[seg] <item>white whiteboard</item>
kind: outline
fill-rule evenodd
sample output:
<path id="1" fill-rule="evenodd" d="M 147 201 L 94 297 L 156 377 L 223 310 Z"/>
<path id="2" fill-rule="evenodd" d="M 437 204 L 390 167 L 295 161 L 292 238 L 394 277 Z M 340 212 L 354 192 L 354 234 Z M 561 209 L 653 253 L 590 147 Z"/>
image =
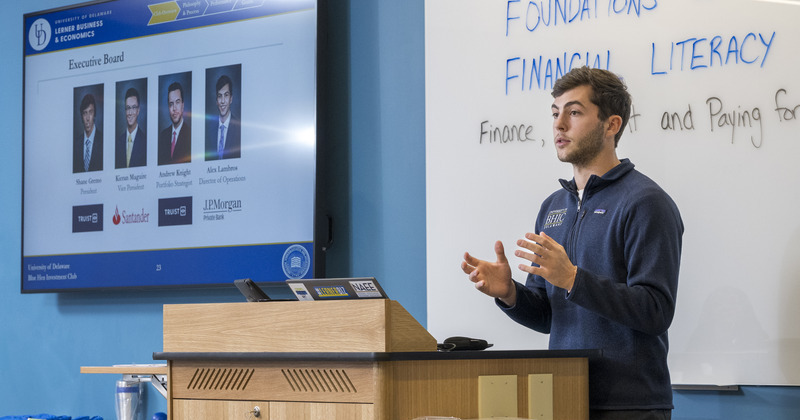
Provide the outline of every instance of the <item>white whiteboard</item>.
<path id="1" fill-rule="evenodd" d="M 558 66 L 585 65 L 606 68 L 623 76 L 633 96 L 635 115 L 620 142 L 617 156 L 630 159 L 640 171 L 657 181 L 677 202 L 686 226 L 676 314 L 670 332 L 670 368 L 674 384 L 800 385 L 800 144 L 800 24 L 800 1 L 709 0 L 536 0 L 425 0 L 428 330 L 440 340 L 455 334 L 487 338 L 498 349 L 547 349 L 547 337 L 514 324 L 485 296 L 476 291 L 458 267 L 465 251 L 493 261 L 493 241 L 502 239 L 510 256 L 514 242 L 533 227 L 541 201 L 558 188 L 557 178 L 572 178 L 571 166 L 558 162 L 552 142 L 550 88 Z M 525 142 L 487 135 L 493 128 L 521 128 Z M 519 271 L 514 277 L 523 283 L 525 278 Z M 511 258 L 512 267 L 523 261 Z"/>

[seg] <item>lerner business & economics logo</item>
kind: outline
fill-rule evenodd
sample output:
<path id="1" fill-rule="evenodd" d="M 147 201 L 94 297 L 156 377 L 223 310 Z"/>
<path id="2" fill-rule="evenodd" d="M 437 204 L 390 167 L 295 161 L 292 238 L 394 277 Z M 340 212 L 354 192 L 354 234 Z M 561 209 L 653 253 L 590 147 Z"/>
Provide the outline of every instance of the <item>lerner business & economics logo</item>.
<path id="1" fill-rule="evenodd" d="M 50 23 L 45 18 L 39 18 L 31 25 L 28 36 L 29 43 L 32 48 L 37 51 L 40 51 L 47 47 L 52 37 L 52 31 Z"/>
<path id="2" fill-rule="evenodd" d="M 282 265 L 283 271 L 286 277 L 292 279 L 297 279 L 302 278 L 307 274 L 311 264 L 310 256 L 306 248 L 301 245 L 293 244 L 287 248 L 282 257 Z"/>

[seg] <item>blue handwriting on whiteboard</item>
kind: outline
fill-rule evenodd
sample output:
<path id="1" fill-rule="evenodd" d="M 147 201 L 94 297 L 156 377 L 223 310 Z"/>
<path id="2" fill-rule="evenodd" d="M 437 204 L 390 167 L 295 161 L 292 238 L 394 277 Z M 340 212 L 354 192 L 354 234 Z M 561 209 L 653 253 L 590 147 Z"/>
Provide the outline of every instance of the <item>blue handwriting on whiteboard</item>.
<path id="1" fill-rule="evenodd" d="M 636 14 L 637 17 L 641 16 L 642 10 L 649 11 L 655 9 L 657 6 L 657 0 L 608 0 L 608 15 L 617 14 L 627 14 L 629 15 Z"/>
<path id="2" fill-rule="evenodd" d="M 672 42 L 667 46 L 662 46 L 652 43 L 651 66 L 651 74 L 666 74 L 671 71 L 693 70 L 739 64 L 764 66 L 777 32 L 769 34 L 754 33 L 750 32 L 743 37 L 731 36 L 726 38 L 718 35 L 711 38 L 689 38 L 676 42 Z"/>
<path id="3" fill-rule="evenodd" d="M 525 2 L 518 0 L 507 0 L 506 11 L 506 36 L 509 36 L 509 29 L 512 23 L 522 23 L 528 32 L 534 32 L 541 26 L 546 27 L 564 25 L 598 18 L 598 0 L 529 0 Z M 643 11 L 649 11 L 657 8 L 657 0 L 605 0 L 608 5 L 608 15 L 634 15 L 639 18 Z"/>
<path id="4" fill-rule="evenodd" d="M 575 67 L 587 66 L 609 70 L 609 63 L 611 54 L 610 50 L 598 53 L 587 52 L 581 53 L 576 52 L 571 54 L 564 52 L 562 56 L 551 58 L 539 56 L 528 59 L 517 57 L 507 59 L 506 66 L 505 93 L 509 94 L 509 88 L 517 88 L 521 91 L 540 89 L 552 89 L 554 82 Z"/>

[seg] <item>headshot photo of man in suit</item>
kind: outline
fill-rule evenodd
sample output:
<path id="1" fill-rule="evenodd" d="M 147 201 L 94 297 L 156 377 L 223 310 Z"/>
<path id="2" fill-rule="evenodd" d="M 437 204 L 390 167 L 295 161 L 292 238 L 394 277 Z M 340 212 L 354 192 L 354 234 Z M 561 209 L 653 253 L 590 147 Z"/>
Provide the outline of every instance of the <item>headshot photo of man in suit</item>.
<path id="1" fill-rule="evenodd" d="M 223 74 L 216 80 L 214 95 L 216 112 L 207 111 L 205 161 L 236 158 L 241 157 L 241 127 L 239 117 L 233 112 L 236 95 L 233 82 L 228 75 Z"/>
<path id="2" fill-rule="evenodd" d="M 158 165 L 162 165 L 182 163 L 187 163 L 191 161 L 191 124 L 189 116 L 184 111 L 187 98 L 183 86 L 178 82 L 172 82 L 167 89 L 166 103 L 168 111 L 170 124 L 159 133 L 158 146 Z"/>
<path id="3" fill-rule="evenodd" d="M 103 169 L 103 138 L 102 131 L 99 127 L 96 119 L 98 106 L 94 94 L 88 93 L 81 98 L 78 116 L 80 120 L 79 129 L 74 138 L 73 173 L 100 171 Z"/>
<path id="4" fill-rule="evenodd" d="M 125 129 L 117 135 L 115 147 L 115 168 L 119 169 L 124 168 L 146 166 L 147 145 L 146 140 L 146 129 L 139 124 L 140 104 L 140 96 L 139 91 L 132 87 L 127 89 L 124 99 Z"/>

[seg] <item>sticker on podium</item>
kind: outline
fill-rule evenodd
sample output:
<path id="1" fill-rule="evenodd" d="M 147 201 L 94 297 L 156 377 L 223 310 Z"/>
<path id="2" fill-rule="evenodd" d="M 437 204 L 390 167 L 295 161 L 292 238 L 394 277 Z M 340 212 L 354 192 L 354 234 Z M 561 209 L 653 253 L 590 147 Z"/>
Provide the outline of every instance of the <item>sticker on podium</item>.
<path id="1" fill-rule="evenodd" d="M 330 279 L 290 279 L 286 281 L 292 291 L 299 300 L 332 300 L 355 299 L 387 299 L 388 297 L 378 282 L 375 278 L 332 278 Z"/>

